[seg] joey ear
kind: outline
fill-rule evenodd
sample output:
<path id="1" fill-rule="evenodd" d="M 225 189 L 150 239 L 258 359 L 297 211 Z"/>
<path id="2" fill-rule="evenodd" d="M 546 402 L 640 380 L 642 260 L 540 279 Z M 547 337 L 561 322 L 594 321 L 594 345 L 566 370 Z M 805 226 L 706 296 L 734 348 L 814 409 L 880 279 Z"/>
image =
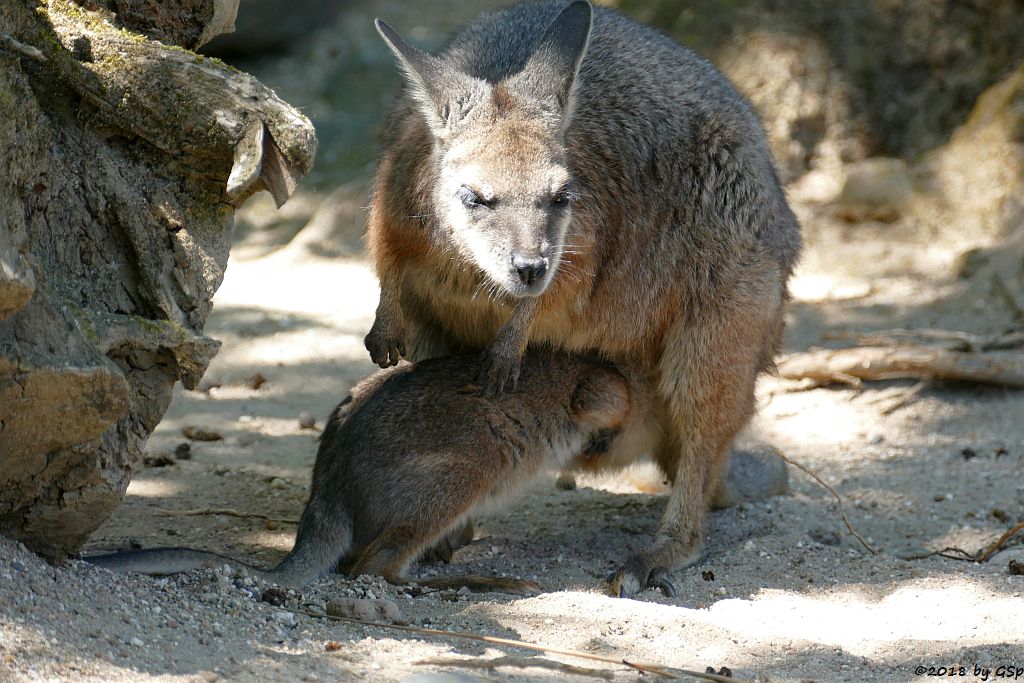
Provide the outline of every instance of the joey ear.
<path id="1" fill-rule="evenodd" d="M 586 52 L 590 37 L 592 22 L 592 6 L 587 0 L 576 0 L 564 8 L 547 28 L 538 45 L 521 72 L 510 79 L 520 90 L 553 101 L 567 122 L 572 112 L 573 89 L 580 64 Z"/>
<path id="2" fill-rule="evenodd" d="M 574 418 L 589 421 L 606 428 L 619 426 L 629 410 L 629 389 L 625 378 L 616 370 L 609 368 L 601 368 L 587 372 L 579 379 L 571 400 L 571 410 Z"/>
<path id="3" fill-rule="evenodd" d="M 381 37 L 397 58 L 411 88 L 412 93 L 432 130 L 438 134 L 464 118 L 478 99 L 479 92 L 484 84 L 480 81 L 449 67 L 436 57 L 407 43 L 389 24 L 377 18 L 374 25 Z"/>

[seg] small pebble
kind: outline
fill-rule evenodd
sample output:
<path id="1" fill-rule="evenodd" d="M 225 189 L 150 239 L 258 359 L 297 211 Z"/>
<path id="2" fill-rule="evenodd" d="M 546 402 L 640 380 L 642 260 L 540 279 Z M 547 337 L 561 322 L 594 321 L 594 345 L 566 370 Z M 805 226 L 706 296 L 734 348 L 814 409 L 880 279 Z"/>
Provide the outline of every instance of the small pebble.
<path id="1" fill-rule="evenodd" d="M 387 599 L 373 600 L 354 598 L 334 598 L 328 602 L 326 610 L 327 614 L 333 616 L 352 618 L 368 621 L 379 621 L 394 622 L 403 620 L 403 614 L 395 602 Z"/>
<path id="2" fill-rule="evenodd" d="M 223 435 L 216 431 L 191 425 L 182 428 L 182 434 L 187 438 L 194 441 L 218 441 L 223 440 Z"/>
<path id="3" fill-rule="evenodd" d="M 296 621 L 294 613 L 282 610 L 274 613 L 273 616 L 274 621 L 282 625 L 289 626 L 294 625 Z"/>

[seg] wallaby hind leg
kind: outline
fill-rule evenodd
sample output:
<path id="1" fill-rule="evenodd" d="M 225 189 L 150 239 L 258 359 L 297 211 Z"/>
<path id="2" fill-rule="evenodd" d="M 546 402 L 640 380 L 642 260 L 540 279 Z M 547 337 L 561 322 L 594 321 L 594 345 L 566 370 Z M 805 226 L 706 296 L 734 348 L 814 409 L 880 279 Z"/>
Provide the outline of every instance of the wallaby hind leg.
<path id="1" fill-rule="evenodd" d="M 430 535 L 409 527 L 397 527 L 386 530 L 370 543 L 362 553 L 350 572 L 351 577 L 369 574 L 384 577 L 389 583 L 400 585 L 412 583 L 405 575 L 406 569 L 422 548 L 424 537 Z M 414 581 L 422 586 L 443 590 L 466 587 L 475 592 L 499 592 L 517 595 L 535 595 L 542 592 L 540 586 L 532 581 L 471 575 L 439 577 Z"/>
<path id="2" fill-rule="evenodd" d="M 705 517 L 732 439 L 748 420 L 754 406 L 754 385 L 761 358 L 750 350 L 759 348 L 758 335 L 767 321 L 750 316 L 736 316 L 733 320 L 716 328 L 680 326 L 670 337 L 664 353 L 656 390 L 663 402 L 665 437 L 655 453 L 657 462 L 674 485 L 653 544 L 629 559 L 622 568 L 610 577 L 611 593 L 620 597 L 635 594 L 648 587 L 659 587 L 667 594 L 675 593 L 666 575 L 695 561 L 699 553 Z"/>
<path id="3" fill-rule="evenodd" d="M 472 519 L 467 519 L 462 524 L 457 526 L 443 538 L 425 551 L 420 559 L 429 563 L 441 563 L 450 564 L 455 551 L 469 544 L 473 541 L 475 530 Z"/>
<path id="4" fill-rule="evenodd" d="M 404 575 L 408 566 L 424 546 L 424 539 L 431 537 L 428 531 L 407 526 L 387 528 L 367 545 L 349 572 L 350 579 L 363 575 L 374 575 L 384 577 L 389 583 L 398 584 L 409 583 Z"/>

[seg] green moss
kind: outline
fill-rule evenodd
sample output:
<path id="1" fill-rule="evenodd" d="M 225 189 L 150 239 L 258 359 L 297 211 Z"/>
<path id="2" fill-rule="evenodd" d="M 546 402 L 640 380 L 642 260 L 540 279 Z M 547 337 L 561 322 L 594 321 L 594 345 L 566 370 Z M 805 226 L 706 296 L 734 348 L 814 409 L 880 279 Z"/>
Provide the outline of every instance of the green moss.
<path id="1" fill-rule="evenodd" d="M 99 339 L 89 314 L 75 302 L 69 300 L 65 300 L 64 307 L 76 320 L 87 341 L 91 343 L 96 343 Z"/>

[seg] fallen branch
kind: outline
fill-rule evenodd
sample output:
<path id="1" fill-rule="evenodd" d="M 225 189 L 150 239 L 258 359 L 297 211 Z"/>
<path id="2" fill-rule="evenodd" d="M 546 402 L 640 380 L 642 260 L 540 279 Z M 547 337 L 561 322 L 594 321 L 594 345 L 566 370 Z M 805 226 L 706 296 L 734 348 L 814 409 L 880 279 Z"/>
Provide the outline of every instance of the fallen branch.
<path id="1" fill-rule="evenodd" d="M 0 34 L 0 45 L 4 45 L 8 48 L 38 62 L 44 63 L 48 60 L 43 53 L 37 48 L 33 46 L 25 44 L 17 40 L 8 34 Z"/>
<path id="2" fill-rule="evenodd" d="M 810 380 L 822 386 L 836 382 L 841 378 L 854 377 L 861 380 L 877 380 L 905 378 L 970 381 L 1024 389 L 1024 353 L 1009 351 L 995 351 L 980 353 L 967 353 L 922 346 L 898 346 L 894 347 L 863 347 L 839 349 L 819 349 L 791 355 L 778 363 L 778 372 L 782 377 L 792 380 Z"/>
<path id="3" fill-rule="evenodd" d="M 910 343 L 914 345 L 937 346 L 946 350 L 971 352 L 1015 349 L 1024 348 L 1024 331 L 1013 331 L 991 336 L 983 336 L 961 331 L 928 328 L 914 329 L 904 329 L 899 328 L 874 331 L 866 334 L 843 332 L 837 332 L 824 335 L 827 340 L 852 340 L 859 346 L 895 346 Z"/>
<path id="4" fill-rule="evenodd" d="M 625 666 L 636 671 L 657 675 L 667 679 L 680 680 L 687 676 L 716 683 L 755 683 L 752 681 L 692 670 L 671 668 L 653 664 L 632 662 L 618 658 L 544 646 L 522 641 L 470 633 L 362 620 L 350 617 L 343 617 L 305 610 L 287 610 L 294 613 L 315 618 L 337 621 L 419 634 L 446 637 L 520 648 L 528 650 L 555 654 Z"/>
<path id="5" fill-rule="evenodd" d="M 856 530 L 848 518 L 843 507 L 843 503 L 841 498 L 837 492 L 820 478 L 816 473 L 805 466 L 792 460 L 776 449 L 775 454 L 790 465 L 802 471 L 812 477 L 817 483 L 830 492 L 835 499 L 837 503 L 840 514 L 845 525 L 849 531 L 861 544 L 866 549 L 872 554 L 877 554 L 878 551 L 873 548 Z"/>
<path id="6" fill-rule="evenodd" d="M 226 508 L 222 509 L 204 509 L 200 508 L 194 509 L 176 510 L 157 508 L 156 513 L 166 516 L 215 516 L 220 515 L 238 518 L 250 518 L 259 519 L 270 522 L 297 525 L 299 520 L 288 518 L 281 518 L 269 516 L 261 513 L 249 513 Z"/>

